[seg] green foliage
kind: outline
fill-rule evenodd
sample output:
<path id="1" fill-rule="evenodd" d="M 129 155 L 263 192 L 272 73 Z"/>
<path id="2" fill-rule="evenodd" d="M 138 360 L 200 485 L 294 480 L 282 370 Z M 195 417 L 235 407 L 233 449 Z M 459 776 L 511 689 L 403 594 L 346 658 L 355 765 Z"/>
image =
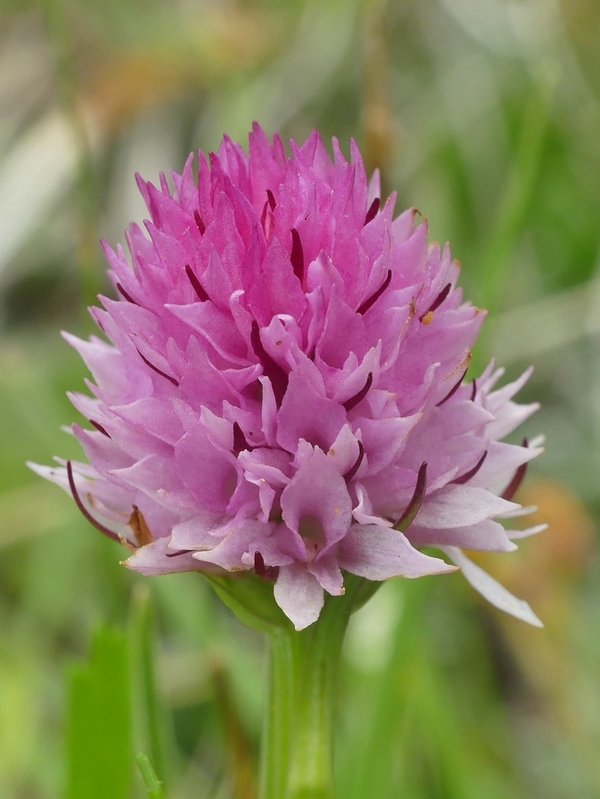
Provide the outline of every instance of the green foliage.
<path id="1" fill-rule="evenodd" d="M 89 659 L 86 663 L 74 665 L 70 668 L 68 698 L 68 716 L 66 736 L 67 748 L 67 782 L 64 799 L 104 799 L 107 795 L 114 799 L 129 799 L 132 779 L 132 741 L 130 685 L 126 638 L 123 633 L 108 627 L 101 627 L 95 634 Z"/>

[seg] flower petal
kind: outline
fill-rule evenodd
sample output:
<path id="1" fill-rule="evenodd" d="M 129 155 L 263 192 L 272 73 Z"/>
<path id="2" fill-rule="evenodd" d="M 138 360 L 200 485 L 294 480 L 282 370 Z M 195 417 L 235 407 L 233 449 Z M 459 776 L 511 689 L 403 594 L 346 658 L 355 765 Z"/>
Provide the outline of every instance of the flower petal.
<path id="1" fill-rule="evenodd" d="M 228 571 L 238 571 L 246 569 L 243 556 L 248 553 L 250 546 L 269 536 L 275 525 L 252 520 L 232 521 L 223 531 L 225 536 L 212 548 L 207 550 L 194 552 L 193 558 L 199 561 L 214 564 Z"/>
<path id="2" fill-rule="evenodd" d="M 447 485 L 427 497 L 414 522 L 420 527 L 439 529 L 470 526 L 479 522 L 517 509 L 518 505 L 496 496 L 484 489 L 471 487 L 467 485 Z"/>
<path id="3" fill-rule="evenodd" d="M 517 618 L 537 627 L 543 627 L 543 623 L 532 611 L 528 603 L 517 598 L 483 570 L 469 559 L 459 548 L 452 546 L 439 547 L 458 566 L 469 583 L 491 604 Z"/>
<path id="4" fill-rule="evenodd" d="M 453 567 L 441 560 L 421 553 L 412 546 L 404 534 L 392 528 L 386 528 L 375 525 L 353 525 L 340 545 L 339 564 L 345 570 L 374 581 L 381 581 L 397 576 L 415 578 L 431 574 L 438 574 L 455 571 Z"/>
<path id="5" fill-rule="evenodd" d="M 151 543 L 139 548 L 126 560 L 122 562 L 127 568 L 145 575 L 153 575 L 202 570 L 203 566 L 197 563 L 189 553 L 176 554 L 169 548 L 169 538 L 159 538 Z"/>
<path id="6" fill-rule="evenodd" d="M 350 496 L 345 481 L 336 469 L 330 458 L 319 449 L 315 449 L 298 470 L 289 485 L 284 488 L 281 497 L 282 516 L 288 527 L 295 532 L 313 539 L 319 548 L 327 548 L 344 537 L 350 525 L 352 508 Z"/>
<path id="7" fill-rule="evenodd" d="M 304 629 L 317 620 L 324 603 L 324 596 L 323 589 L 316 578 L 304 568 L 292 564 L 288 566 L 282 566 L 274 589 L 275 601 L 294 625 L 297 631 Z"/>
<path id="8" fill-rule="evenodd" d="M 482 551 L 510 552 L 518 548 L 512 543 L 502 525 L 490 519 L 486 519 L 471 526 L 443 529 L 431 529 L 419 527 L 413 523 L 407 530 L 407 537 L 413 545 L 421 547 L 426 546 L 439 547 L 441 545 L 448 544 L 463 548 Z"/>

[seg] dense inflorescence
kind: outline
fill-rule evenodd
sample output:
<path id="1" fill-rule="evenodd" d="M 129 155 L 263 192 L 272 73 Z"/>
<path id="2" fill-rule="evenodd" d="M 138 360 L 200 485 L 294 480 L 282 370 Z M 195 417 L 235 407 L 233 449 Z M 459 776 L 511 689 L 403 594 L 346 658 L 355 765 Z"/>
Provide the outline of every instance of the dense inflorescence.
<path id="1" fill-rule="evenodd" d="M 509 551 L 516 546 L 500 521 L 523 512 L 511 498 L 526 463 L 540 452 L 539 446 L 513 445 L 499 441 L 536 409 L 511 400 L 528 376 L 502 388 L 495 387 L 501 372 L 490 366 L 478 379 L 463 383 L 484 312 L 463 301 L 456 283 L 459 270 L 447 249 L 427 242 L 427 225 L 413 209 L 393 217 L 394 197 L 381 203 L 376 174 L 369 184 L 355 143 L 348 163 L 334 139 L 332 159 L 315 131 L 301 147 L 292 141 L 290 158 L 276 136 L 272 144 L 257 125 L 250 134 L 248 155 L 227 137 L 208 161 L 200 151 L 196 179 L 191 155 L 181 175 L 172 172 L 173 191 L 161 175 L 160 188 L 138 179 L 151 218 L 144 232 L 135 225 L 127 232 L 131 266 L 120 249 L 105 248 L 118 299 L 101 298 L 103 307 L 91 311 L 108 342 L 67 337 L 87 363 L 95 382 L 88 385 L 94 397 L 76 393 L 70 399 L 94 429 L 72 426 L 90 464 L 63 462 L 62 468 L 35 467 L 71 492 L 87 518 L 131 550 L 126 566 L 149 575 L 186 570 L 251 571 L 274 583 L 274 598 L 299 630 L 318 618 L 325 594 L 343 594 L 343 570 L 377 581 L 398 575 L 412 577 L 454 570 L 454 566 L 420 551 L 425 546 L 439 547 L 492 602 L 535 624 L 537 620 L 526 604 L 515 599 L 465 557 L 461 549 Z"/>

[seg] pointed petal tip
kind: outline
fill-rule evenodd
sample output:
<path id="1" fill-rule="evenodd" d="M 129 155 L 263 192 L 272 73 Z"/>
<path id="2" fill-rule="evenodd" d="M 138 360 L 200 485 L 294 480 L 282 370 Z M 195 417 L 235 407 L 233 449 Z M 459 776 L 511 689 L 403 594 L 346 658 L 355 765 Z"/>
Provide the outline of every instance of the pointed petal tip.
<path id="1" fill-rule="evenodd" d="M 498 519 L 507 519 L 516 518 L 524 516 L 530 515 L 538 511 L 538 507 L 533 505 L 529 506 L 522 506 L 517 504 L 515 508 L 502 513 L 497 514 L 495 518 Z"/>
<path id="2" fill-rule="evenodd" d="M 539 629 L 543 629 L 545 625 L 536 615 L 531 609 L 528 604 L 527 607 L 529 610 L 531 617 L 530 619 L 522 619 L 528 622 L 532 626 L 536 627 Z"/>
<path id="3" fill-rule="evenodd" d="M 544 626 L 542 622 L 536 615 L 526 601 L 516 597 L 486 572 L 467 557 L 460 548 L 452 546 L 439 547 L 460 568 L 466 580 L 489 602 L 497 608 L 533 626 L 540 628 Z"/>
<path id="4" fill-rule="evenodd" d="M 512 540 L 517 540 L 533 536 L 546 530 L 550 526 L 546 523 L 531 526 L 531 527 L 520 530 L 507 531 L 507 536 Z"/>

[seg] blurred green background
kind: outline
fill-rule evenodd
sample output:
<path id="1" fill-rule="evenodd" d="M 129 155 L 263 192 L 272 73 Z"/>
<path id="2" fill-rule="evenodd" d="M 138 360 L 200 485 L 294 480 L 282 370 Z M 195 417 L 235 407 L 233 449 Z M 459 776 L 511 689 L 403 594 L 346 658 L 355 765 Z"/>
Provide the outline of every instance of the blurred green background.
<path id="1" fill-rule="evenodd" d="M 494 354 L 511 379 L 532 362 L 537 370 L 520 397 L 544 403 L 522 434 L 547 434 L 547 454 L 534 463 L 519 499 L 540 506 L 537 520 L 550 522 L 550 531 L 523 543 L 519 553 L 479 558 L 486 568 L 532 605 L 547 627 L 536 631 L 484 605 L 459 576 L 387 583 L 352 623 L 340 682 L 341 706 L 336 769 L 343 799 L 526 799 L 600 796 L 600 588 L 596 525 L 600 510 L 600 4 L 593 0 L 110 0 L 1 0 L 0 22 L 0 796 L 10 799 L 138 799 L 146 794 L 133 757 L 140 748 L 150 755 L 171 799 L 252 799 L 265 667 L 264 642 L 234 621 L 197 574 L 143 580 L 118 566 L 121 551 L 86 524 L 69 498 L 25 469 L 26 459 L 48 464 L 53 456 L 78 457 L 78 446 L 59 429 L 75 418 L 64 391 L 83 388 L 84 366 L 59 336 L 60 328 L 87 335 L 92 329 L 84 308 L 107 284 L 97 239 L 121 243 L 127 222 L 145 217 L 133 174 L 155 181 L 160 170 L 180 169 L 191 149 L 215 150 L 224 131 L 243 142 L 254 118 L 268 131 L 302 140 L 314 126 L 327 138 L 357 139 L 370 167 L 381 167 L 387 190 L 398 190 L 398 209 L 414 205 L 429 218 L 432 238 L 449 242 L 462 264 L 466 296 L 491 311 L 475 356 L 478 369 Z"/>

